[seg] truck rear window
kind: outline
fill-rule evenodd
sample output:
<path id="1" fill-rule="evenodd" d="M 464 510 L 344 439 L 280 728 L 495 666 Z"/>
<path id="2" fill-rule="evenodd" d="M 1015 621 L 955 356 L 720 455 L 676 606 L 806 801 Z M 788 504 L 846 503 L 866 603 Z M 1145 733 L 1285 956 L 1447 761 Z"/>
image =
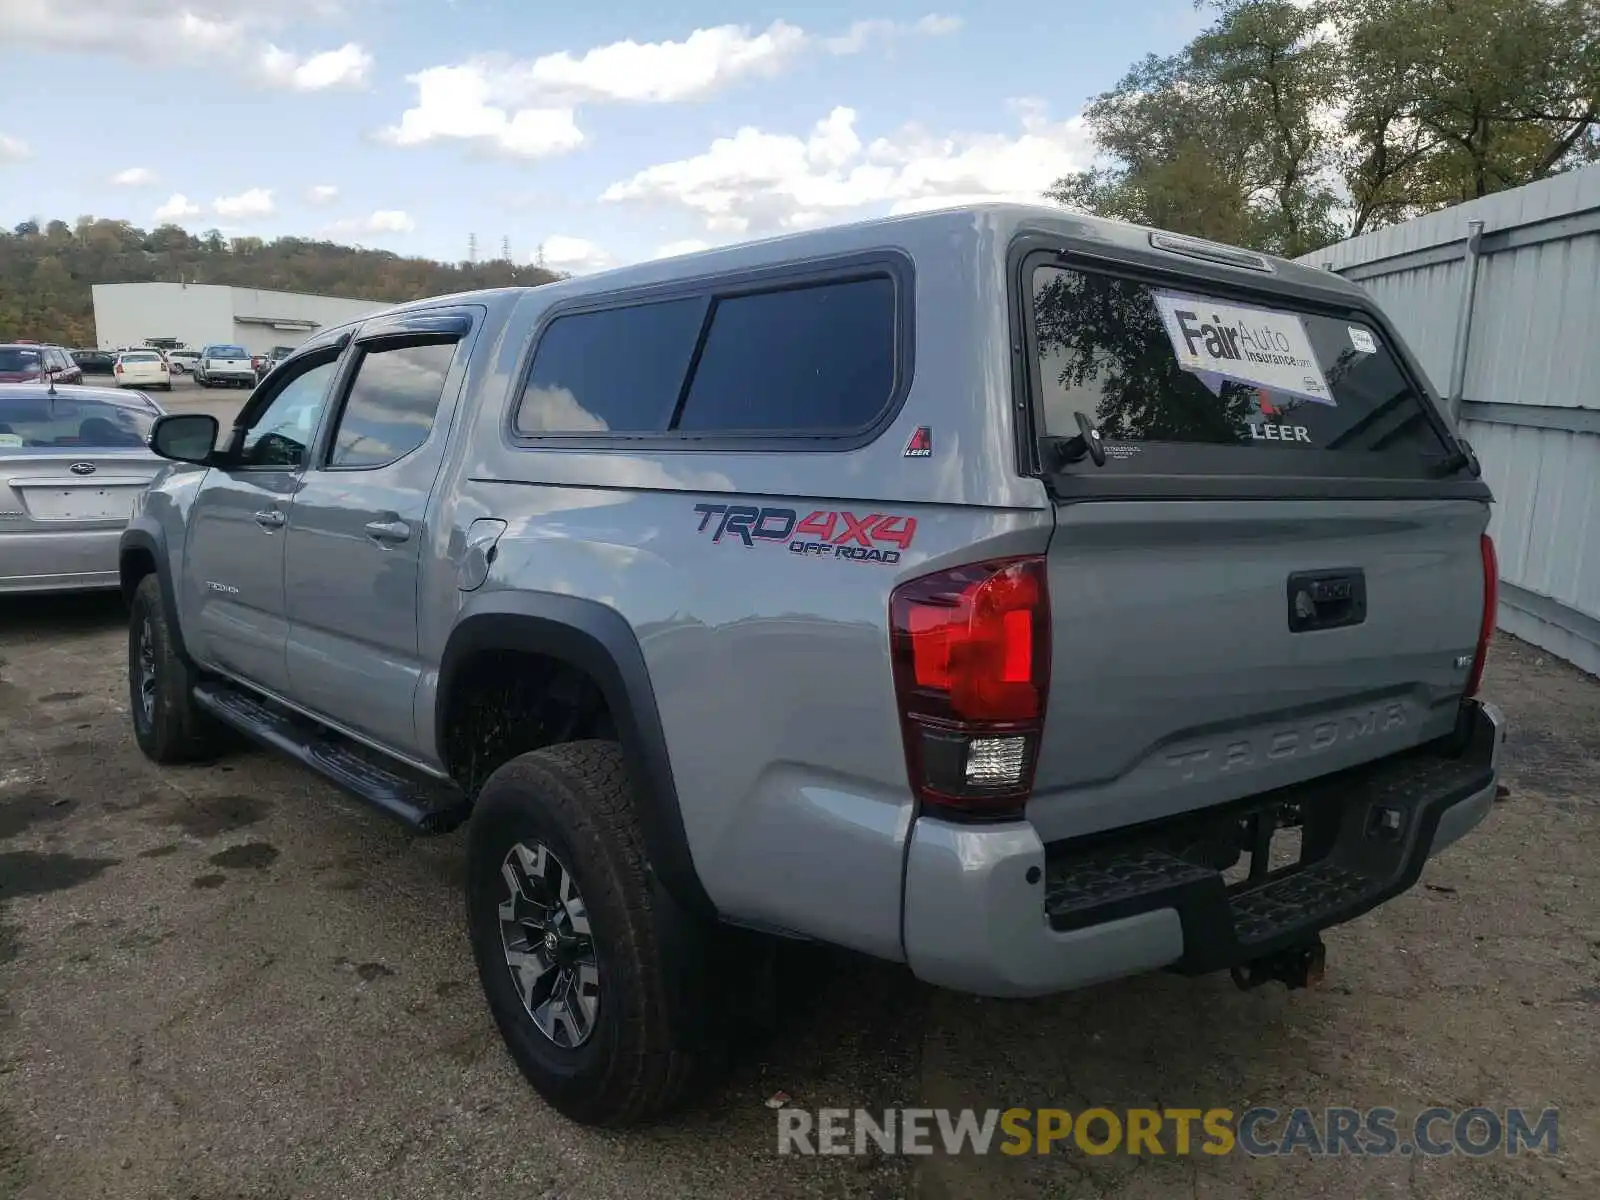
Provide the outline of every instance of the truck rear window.
<path id="1" fill-rule="evenodd" d="M 1158 444 L 1201 445 L 1309 455 L 1321 450 L 1383 456 L 1411 474 L 1449 452 L 1425 413 L 1423 402 L 1378 330 L 1363 322 L 1293 309 L 1275 301 L 1229 299 L 1182 285 L 1165 286 L 1045 264 L 1033 268 L 1031 284 L 1041 418 L 1045 434 L 1070 437 L 1078 432 L 1075 413 L 1081 411 L 1099 425 L 1110 460 L 1129 463 L 1128 470 Z M 1224 465 L 1207 454 L 1207 469 Z"/>

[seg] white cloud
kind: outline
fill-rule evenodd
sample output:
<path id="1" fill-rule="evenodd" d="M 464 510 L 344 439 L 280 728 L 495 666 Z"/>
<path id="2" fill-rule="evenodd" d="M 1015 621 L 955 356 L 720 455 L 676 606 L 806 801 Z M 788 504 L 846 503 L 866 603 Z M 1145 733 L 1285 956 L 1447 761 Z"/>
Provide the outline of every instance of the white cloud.
<path id="1" fill-rule="evenodd" d="M 220 217 L 232 220 L 246 219 L 271 215 L 275 209 L 271 189 L 251 188 L 235 196 L 219 197 L 213 201 L 212 211 Z"/>
<path id="2" fill-rule="evenodd" d="M 268 6 L 253 0 L 0 0 L 0 24 L 11 45 L 115 54 L 145 63 L 164 63 L 176 66 L 205 61 L 248 64 L 254 76 L 272 85 L 312 91 L 349 82 L 352 70 L 363 80 L 372 60 L 361 47 L 351 44 L 334 50 L 297 58 L 270 45 L 259 51 L 265 35 L 304 22 L 326 18 L 340 11 L 339 0 L 283 0 Z"/>
<path id="3" fill-rule="evenodd" d="M 258 68 L 261 78 L 273 86 L 299 91 L 317 91 L 335 88 L 360 88 L 366 86 L 373 63 L 373 57 L 358 44 L 352 42 L 333 50 L 302 58 L 270 44 L 261 52 Z"/>
<path id="4" fill-rule="evenodd" d="M 155 210 L 153 216 L 159 222 L 175 222 L 185 218 L 198 216 L 202 210 L 181 193 L 173 193 L 168 200 Z"/>
<path id="5" fill-rule="evenodd" d="M 771 73 L 802 49 L 807 37 L 800 28 L 778 20 L 757 35 L 747 28 L 731 24 L 694 30 L 684 40 L 643 43 L 627 40 L 591 49 L 578 58 L 566 51 L 541 56 L 528 65 L 510 68 L 505 74 L 504 87 L 531 97 L 554 98 L 570 105 L 585 102 L 675 102 L 704 96 L 742 77 Z"/>
<path id="6" fill-rule="evenodd" d="M 956 32 L 962 28 L 964 23 L 961 17 L 931 14 L 913 22 L 903 22 L 884 19 L 859 20 L 852 24 L 844 34 L 827 38 L 824 42 L 825 48 L 834 54 L 847 55 L 860 53 L 875 42 L 887 42 L 908 36 L 945 36 Z"/>
<path id="7" fill-rule="evenodd" d="M 26 142 L 8 134 L 0 133 L 0 164 L 21 161 L 31 156 L 31 148 Z"/>
<path id="8" fill-rule="evenodd" d="M 377 210 L 364 217 L 336 221 L 328 227 L 330 233 L 345 235 L 379 235 L 412 233 L 416 227 L 415 222 L 411 216 L 402 210 Z"/>
<path id="9" fill-rule="evenodd" d="M 510 156 L 536 158 L 565 153 L 578 147 L 584 140 L 570 108 L 524 108 L 509 110 L 497 103 L 505 90 L 483 66 L 470 64 L 456 67 L 432 67 L 407 78 L 419 88 L 418 104 L 403 113 L 399 125 L 383 130 L 380 136 L 395 146 L 410 147 L 441 140 L 464 140 Z"/>
<path id="10" fill-rule="evenodd" d="M 110 181 L 116 186 L 133 187 L 148 186 L 158 182 L 158 176 L 152 169 L 143 167 L 131 167 L 116 173 Z"/>
<path id="11" fill-rule="evenodd" d="M 339 197 L 339 189 L 333 185 L 320 184 L 308 187 L 305 194 L 306 203 L 319 206 L 331 203 Z"/>
<path id="12" fill-rule="evenodd" d="M 657 248 L 652 257 L 657 259 L 673 257 L 681 255 L 696 253 L 710 248 L 710 243 L 699 239 L 684 239 L 667 243 Z"/>
<path id="13" fill-rule="evenodd" d="M 586 140 L 574 118 L 577 107 L 601 103 L 676 103 L 701 99 L 745 79 L 771 76 L 816 46 L 837 53 L 857 53 L 872 43 L 907 36 L 935 36 L 960 28 L 960 18 L 932 15 L 913 22 L 861 20 L 839 37 L 820 38 L 779 19 L 758 32 L 745 25 L 727 24 L 694 30 L 682 39 L 643 43 L 627 39 L 576 53 L 564 50 L 521 62 L 493 54 L 429 67 L 406 78 L 418 89 L 416 105 L 404 111 L 398 123 L 379 132 L 382 139 L 396 146 L 415 146 L 451 139 L 476 143 L 502 153 L 534 158 L 571 152 Z"/>
<path id="14" fill-rule="evenodd" d="M 856 131 L 855 110 L 838 106 L 804 137 L 766 132 L 749 125 L 713 142 L 706 152 L 692 158 L 652 166 L 604 190 L 601 201 L 671 204 L 696 212 L 712 233 L 743 233 L 802 228 L 875 211 L 901 213 L 984 199 L 1042 203 L 1042 193 L 1055 179 L 1092 161 L 1089 133 L 1080 118 L 1058 123 L 1049 121 L 1037 104 L 1020 104 L 1021 133 L 932 137 L 914 128 L 864 144 Z"/>
<path id="15" fill-rule="evenodd" d="M 576 274 L 599 270 L 615 265 L 615 258 L 593 242 L 583 238 L 561 235 L 555 235 L 543 240 L 533 258 L 534 263 L 542 260 L 543 265 L 553 270 Z"/>

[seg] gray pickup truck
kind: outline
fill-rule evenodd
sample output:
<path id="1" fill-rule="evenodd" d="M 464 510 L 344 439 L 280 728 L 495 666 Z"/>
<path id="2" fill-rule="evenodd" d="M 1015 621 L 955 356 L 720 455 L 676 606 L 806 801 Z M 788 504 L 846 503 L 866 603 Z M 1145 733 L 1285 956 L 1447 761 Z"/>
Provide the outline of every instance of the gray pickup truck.
<path id="1" fill-rule="evenodd" d="M 1477 696 L 1497 603 L 1488 488 L 1393 327 L 1364 291 L 1332 274 L 1201 241 L 1035 207 L 981 206 L 831 228 L 545 285 L 413 302 L 315 336 L 258 387 L 227 436 L 204 414 L 164 416 L 150 440 L 171 465 L 141 501 L 122 539 L 133 733 L 158 764 L 217 755 L 237 731 L 278 749 L 424 834 L 469 824 L 466 914 L 482 987 L 509 1050 L 537 1090 L 573 1120 L 619 1126 L 665 1113 L 715 1058 L 729 1003 L 727 943 L 799 937 L 905 963 L 923 981 L 988 996 L 1037 996 L 1157 968 L 1300 986 L 1321 972 L 1323 932 L 1409 888 L 1432 856 L 1482 821 L 1494 798 L 1502 718 Z"/>

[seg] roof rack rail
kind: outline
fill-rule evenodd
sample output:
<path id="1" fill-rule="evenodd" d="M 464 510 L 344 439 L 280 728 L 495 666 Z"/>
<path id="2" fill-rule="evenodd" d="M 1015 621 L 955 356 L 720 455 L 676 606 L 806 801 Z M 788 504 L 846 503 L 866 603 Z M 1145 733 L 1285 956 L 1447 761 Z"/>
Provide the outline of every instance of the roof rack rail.
<path id="1" fill-rule="evenodd" d="M 1264 256 L 1248 251 L 1181 235 L 1153 231 L 1149 236 L 1150 243 L 1153 247 L 1172 253 L 1265 273 L 1274 273 L 1274 267 Z"/>

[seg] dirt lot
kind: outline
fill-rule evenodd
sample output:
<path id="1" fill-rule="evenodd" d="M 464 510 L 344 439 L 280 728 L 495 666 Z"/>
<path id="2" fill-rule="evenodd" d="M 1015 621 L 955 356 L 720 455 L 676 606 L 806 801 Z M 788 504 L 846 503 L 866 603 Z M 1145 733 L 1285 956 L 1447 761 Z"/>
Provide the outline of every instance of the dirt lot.
<path id="1" fill-rule="evenodd" d="M 121 604 L 112 599 L 0 605 L 0 1197 L 625 1197 L 914 1196 L 935 1197 L 1593 1197 L 1600 1194 L 1600 880 L 1600 685 L 1524 646 L 1501 639 L 1487 688 L 1514 721 L 1510 792 L 1477 835 L 1440 858 L 1413 892 L 1329 936 L 1329 980 L 1320 990 L 1237 992 L 1227 978 L 1146 977 L 1036 1004 L 985 1002 L 923 988 L 890 967 L 809 954 L 776 1035 L 741 1052 L 725 1084 L 683 1120 L 652 1132 L 605 1136 L 563 1124 L 519 1082 L 481 1003 L 461 922 L 461 840 L 415 840 L 293 766 L 259 753 L 187 770 L 156 770 L 137 754 L 127 729 Z M 779 1158 L 768 1096 L 782 1088 L 801 1106 L 1280 1106 L 1559 1106 L 1558 1156 L 1356 1160 L 1085 1157 Z"/>

